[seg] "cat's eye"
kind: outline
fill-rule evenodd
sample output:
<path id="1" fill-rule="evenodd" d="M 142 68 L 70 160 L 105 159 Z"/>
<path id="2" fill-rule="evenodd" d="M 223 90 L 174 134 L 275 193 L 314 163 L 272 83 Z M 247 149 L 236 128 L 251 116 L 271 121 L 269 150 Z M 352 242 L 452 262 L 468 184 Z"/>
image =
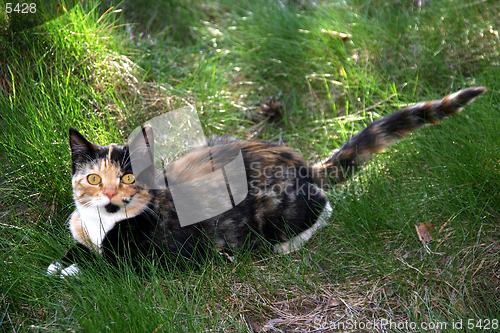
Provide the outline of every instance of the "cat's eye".
<path id="1" fill-rule="evenodd" d="M 131 184 L 135 182 L 135 178 L 133 174 L 127 174 L 125 175 L 121 178 L 121 179 L 123 183 L 127 184 Z"/>
<path id="2" fill-rule="evenodd" d="M 97 185 L 101 183 L 101 177 L 99 175 L 95 174 L 91 174 L 87 176 L 87 178 L 88 182 L 92 185 Z"/>

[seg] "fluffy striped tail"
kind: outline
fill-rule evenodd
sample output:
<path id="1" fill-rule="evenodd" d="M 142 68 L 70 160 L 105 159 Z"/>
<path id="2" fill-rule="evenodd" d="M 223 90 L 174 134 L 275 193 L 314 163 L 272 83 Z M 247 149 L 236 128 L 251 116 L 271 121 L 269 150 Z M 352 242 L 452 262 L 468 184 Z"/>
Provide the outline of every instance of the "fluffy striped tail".
<path id="1" fill-rule="evenodd" d="M 375 154 L 382 152 L 388 147 L 400 139 L 428 124 L 436 124 L 446 118 L 459 113 L 464 106 L 470 103 L 478 96 L 487 90 L 483 87 L 473 87 L 458 91 L 439 100 L 421 103 L 401 109 L 387 116 L 372 123 L 350 139 L 328 159 L 313 166 L 313 173 L 319 185 L 332 184 L 342 182 L 356 171 Z"/>

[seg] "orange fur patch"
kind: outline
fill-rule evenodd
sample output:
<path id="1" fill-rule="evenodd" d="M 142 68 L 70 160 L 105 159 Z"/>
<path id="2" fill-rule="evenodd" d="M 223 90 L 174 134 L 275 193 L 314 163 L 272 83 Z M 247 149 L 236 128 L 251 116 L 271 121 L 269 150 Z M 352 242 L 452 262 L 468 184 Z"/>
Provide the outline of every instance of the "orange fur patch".
<path id="1" fill-rule="evenodd" d="M 71 231 L 74 239 L 78 242 L 97 251 L 99 250 L 96 244 L 93 243 L 84 228 L 81 221 L 78 211 L 74 211 L 70 217 L 70 223 L 69 221 Z"/>

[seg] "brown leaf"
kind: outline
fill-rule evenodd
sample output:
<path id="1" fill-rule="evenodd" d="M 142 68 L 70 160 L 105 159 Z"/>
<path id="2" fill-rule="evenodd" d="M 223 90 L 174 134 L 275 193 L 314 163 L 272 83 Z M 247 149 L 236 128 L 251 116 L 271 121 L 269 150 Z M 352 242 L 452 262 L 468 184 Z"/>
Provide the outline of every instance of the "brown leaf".
<path id="1" fill-rule="evenodd" d="M 429 242 L 433 240 L 433 238 L 429 231 L 429 230 L 433 230 L 434 228 L 433 224 L 429 222 L 424 222 L 426 223 L 421 223 L 417 226 L 416 224 L 415 227 L 416 231 L 420 241 L 424 244 Z"/>

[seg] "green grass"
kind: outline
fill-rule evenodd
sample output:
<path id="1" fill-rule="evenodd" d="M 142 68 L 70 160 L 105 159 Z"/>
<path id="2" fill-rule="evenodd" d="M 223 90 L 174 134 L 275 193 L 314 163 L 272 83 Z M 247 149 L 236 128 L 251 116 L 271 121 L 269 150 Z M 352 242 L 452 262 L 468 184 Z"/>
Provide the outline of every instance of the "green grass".
<path id="1" fill-rule="evenodd" d="M 500 172 L 499 68 L 498 5 L 496 1 L 428 1 L 420 11 L 409 1 L 351 1 L 341 2 L 277 1 L 176 1 L 125 1 L 114 8 L 111 1 L 78 5 L 53 21 L 21 31 L 4 30 L 0 38 L 0 300 L 0 327 L 3 331 L 154 332 L 183 332 L 214 331 L 235 332 L 293 330 L 307 332 L 333 322 L 365 323 L 385 319 L 397 323 L 411 322 L 419 325 L 445 323 L 448 328 L 429 330 L 449 332 L 453 323 L 463 322 L 463 331 L 485 331 L 468 325 L 500 318 L 499 268 Z M 280 142 L 299 150 L 311 163 L 324 157 L 370 122 L 409 103 L 433 99 L 470 85 L 485 85 L 489 91 L 457 116 L 438 126 L 426 128 L 373 160 L 356 178 L 329 194 L 335 207 L 331 223 L 298 252 L 283 256 L 265 252 L 239 253 L 234 263 L 215 256 L 197 269 L 178 269 L 174 263 L 160 268 L 156 262 L 146 261 L 139 274 L 126 265 L 115 269 L 96 259 L 79 279 L 62 280 L 45 274 L 46 267 L 73 243 L 65 222 L 72 210 L 68 127 L 75 127 L 99 144 L 122 143 L 132 129 L 145 120 L 190 103 L 196 106 L 206 133 Z M 433 241 L 424 246 L 417 238 L 415 225 L 431 222 Z M 351 34 L 351 38 L 344 41 L 321 29 Z"/>

